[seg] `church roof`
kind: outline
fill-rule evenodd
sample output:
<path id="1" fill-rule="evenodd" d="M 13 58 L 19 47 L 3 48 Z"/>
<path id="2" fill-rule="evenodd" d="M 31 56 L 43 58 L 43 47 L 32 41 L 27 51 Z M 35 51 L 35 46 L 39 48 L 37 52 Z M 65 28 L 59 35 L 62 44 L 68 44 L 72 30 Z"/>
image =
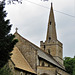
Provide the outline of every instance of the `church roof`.
<path id="1" fill-rule="evenodd" d="M 39 56 L 44 59 L 55 65 L 60 68 L 64 70 L 66 69 L 60 64 L 50 55 L 48 56 L 49 55 L 45 53 L 44 50 L 43 50 L 28 40 L 22 37 L 20 34 L 16 32 L 15 35 L 17 40 L 18 38 L 16 37 L 23 38 L 21 39 L 25 40 L 30 43 L 33 48 L 35 48 L 35 50 L 38 50 L 38 56 Z"/>
<path id="2" fill-rule="evenodd" d="M 11 59 L 15 65 L 15 67 L 29 72 L 36 74 L 36 72 L 34 71 L 26 60 L 21 53 L 17 47 L 16 46 L 12 52 L 13 54 L 11 57 Z"/>

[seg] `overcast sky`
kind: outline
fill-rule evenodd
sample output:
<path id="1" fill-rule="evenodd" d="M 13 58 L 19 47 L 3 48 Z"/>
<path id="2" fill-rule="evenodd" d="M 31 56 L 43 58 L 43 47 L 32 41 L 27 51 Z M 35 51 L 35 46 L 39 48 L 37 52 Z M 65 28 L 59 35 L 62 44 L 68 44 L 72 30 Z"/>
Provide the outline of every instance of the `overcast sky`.
<path id="1" fill-rule="evenodd" d="M 72 57 L 75 55 L 75 18 L 58 12 L 56 12 L 56 10 L 70 15 L 75 16 L 75 1 L 73 0 L 50 0 L 47 2 L 46 0 L 45 2 L 40 0 L 23 0 L 23 3 L 21 4 L 16 3 L 16 5 L 6 5 L 6 9 L 8 13 L 8 14 L 7 18 L 10 19 L 11 24 L 13 24 L 11 31 L 13 34 L 15 31 L 16 26 L 18 29 L 18 33 L 23 36 L 23 37 L 27 39 L 33 43 L 40 47 L 40 41 L 45 41 L 47 32 L 48 21 L 49 17 L 50 9 L 47 9 L 50 8 L 51 4 L 51 2 L 53 3 L 54 15 L 55 16 L 56 28 L 58 40 L 62 42 L 63 44 L 63 57 L 67 56 Z M 46 8 L 44 7 L 49 7 L 47 8 Z"/>

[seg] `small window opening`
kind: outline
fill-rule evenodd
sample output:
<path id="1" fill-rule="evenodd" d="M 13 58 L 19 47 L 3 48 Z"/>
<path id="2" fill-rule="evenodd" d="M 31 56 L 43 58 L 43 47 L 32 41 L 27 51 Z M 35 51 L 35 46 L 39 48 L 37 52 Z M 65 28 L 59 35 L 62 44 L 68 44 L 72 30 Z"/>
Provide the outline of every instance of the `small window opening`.
<path id="1" fill-rule="evenodd" d="M 50 24 L 51 26 L 51 22 L 50 20 Z"/>
<path id="2" fill-rule="evenodd" d="M 50 67 L 50 64 L 48 64 L 48 67 Z"/>
<path id="3" fill-rule="evenodd" d="M 50 36 L 49 39 L 49 43 L 51 39 L 51 38 Z"/>
<path id="4" fill-rule="evenodd" d="M 49 40 L 51 40 L 51 37 L 49 37 Z"/>
<path id="5" fill-rule="evenodd" d="M 44 60 L 42 63 L 42 66 L 44 66 Z"/>
<path id="6" fill-rule="evenodd" d="M 44 51 L 45 49 L 45 44 L 44 46 Z"/>
<path id="7" fill-rule="evenodd" d="M 20 72 L 20 75 L 23 75 L 23 72 Z"/>
<path id="8" fill-rule="evenodd" d="M 48 54 L 50 54 L 50 49 L 48 49 Z"/>
<path id="9" fill-rule="evenodd" d="M 27 75 L 27 72 L 24 74 Z"/>

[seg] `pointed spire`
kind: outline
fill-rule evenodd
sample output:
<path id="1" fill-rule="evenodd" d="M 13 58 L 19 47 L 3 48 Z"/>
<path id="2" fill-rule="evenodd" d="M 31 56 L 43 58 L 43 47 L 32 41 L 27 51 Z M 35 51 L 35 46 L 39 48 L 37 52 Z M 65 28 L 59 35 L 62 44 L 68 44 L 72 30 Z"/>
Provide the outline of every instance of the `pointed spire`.
<path id="1" fill-rule="evenodd" d="M 51 9 L 52 7 L 52 1 L 51 3 Z"/>
<path id="2" fill-rule="evenodd" d="M 55 23 L 54 15 L 53 10 L 53 4 L 51 3 L 50 15 L 49 16 L 48 27 L 47 32 L 46 41 L 50 42 L 48 41 L 52 40 L 57 40 L 56 32 Z"/>

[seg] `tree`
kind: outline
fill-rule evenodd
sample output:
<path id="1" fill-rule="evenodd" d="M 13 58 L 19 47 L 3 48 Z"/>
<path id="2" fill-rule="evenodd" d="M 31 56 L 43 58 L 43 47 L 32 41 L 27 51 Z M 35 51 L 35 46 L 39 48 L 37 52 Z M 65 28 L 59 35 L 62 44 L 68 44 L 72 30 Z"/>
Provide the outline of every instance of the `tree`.
<path id="1" fill-rule="evenodd" d="M 75 68 L 74 66 L 73 73 L 72 75 L 75 75 Z"/>
<path id="2" fill-rule="evenodd" d="M 6 11 L 4 10 L 5 6 L 5 0 L 4 0 L 0 2 L 0 70 L 3 66 L 4 68 L 4 66 L 8 61 L 9 60 L 11 55 L 12 55 L 11 52 L 12 51 L 14 46 L 17 42 L 17 41 L 15 38 L 14 40 L 15 36 L 11 34 L 10 33 L 10 32 L 12 25 L 11 25 L 9 20 L 7 19 L 8 20 L 5 19 L 7 15 Z"/>
<path id="3" fill-rule="evenodd" d="M 6 64 L 4 67 L 0 69 L 0 75 L 13 75 L 12 71 L 10 69 Z"/>
<path id="4" fill-rule="evenodd" d="M 15 2 L 17 2 L 21 4 L 22 4 L 22 0 L 7 0 L 8 4 L 15 4 Z M 50 0 L 48 0 L 39 0 L 41 1 L 45 1 L 43 2 L 48 1 Z"/>
<path id="5" fill-rule="evenodd" d="M 64 64 L 66 71 L 72 75 L 75 75 L 75 57 L 73 58 L 69 57 L 65 57 L 64 60 Z"/>
<path id="6" fill-rule="evenodd" d="M 22 0 L 8 0 L 8 4 L 12 4 L 10 3 L 15 4 L 15 2 L 17 2 L 21 4 L 22 4 Z"/>

